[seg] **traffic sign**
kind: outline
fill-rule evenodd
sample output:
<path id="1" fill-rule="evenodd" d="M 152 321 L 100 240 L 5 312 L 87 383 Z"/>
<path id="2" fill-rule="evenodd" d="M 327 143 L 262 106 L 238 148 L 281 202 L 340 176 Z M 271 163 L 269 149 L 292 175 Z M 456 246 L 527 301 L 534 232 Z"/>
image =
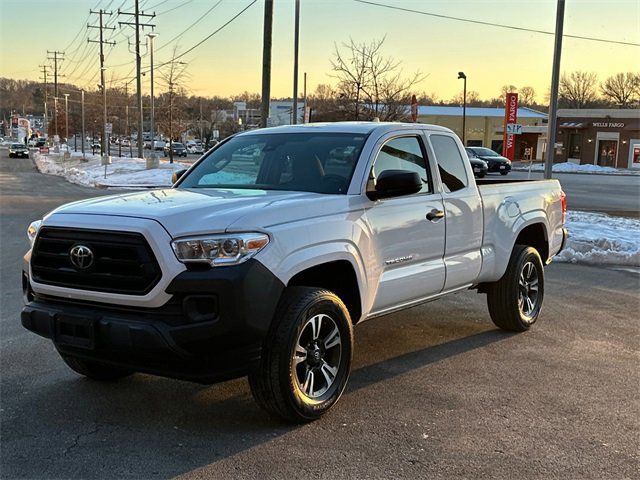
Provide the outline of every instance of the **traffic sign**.
<path id="1" fill-rule="evenodd" d="M 518 135 L 522 134 L 522 131 L 523 127 L 521 124 L 509 123 L 508 122 L 506 133 L 509 134 L 514 135 Z"/>
<path id="2" fill-rule="evenodd" d="M 113 126 L 112 123 L 105 123 L 105 133 L 107 134 L 111 134 L 113 130 Z"/>

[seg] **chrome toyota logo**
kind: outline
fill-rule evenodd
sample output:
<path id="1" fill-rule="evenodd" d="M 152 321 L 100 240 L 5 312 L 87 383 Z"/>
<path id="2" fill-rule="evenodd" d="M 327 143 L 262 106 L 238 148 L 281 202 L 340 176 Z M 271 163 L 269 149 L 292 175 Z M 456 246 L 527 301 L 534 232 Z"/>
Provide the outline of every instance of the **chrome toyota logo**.
<path id="1" fill-rule="evenodd" d="M 80 270 L 88 269 L 94 262 L 94 255 L 90 248 L 84 245 L 74 245 L 69 252 L 69 259 L 73 266 Z"/>

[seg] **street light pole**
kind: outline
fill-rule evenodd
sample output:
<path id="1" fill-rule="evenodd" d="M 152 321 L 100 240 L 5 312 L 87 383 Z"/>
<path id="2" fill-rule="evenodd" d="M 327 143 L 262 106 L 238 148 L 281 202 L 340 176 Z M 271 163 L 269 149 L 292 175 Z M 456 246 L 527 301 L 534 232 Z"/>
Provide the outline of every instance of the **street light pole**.
<path id="1" fill-rule="evenodd" d="M 467 82 L 467 78 L 464 72 L 458 72 L 458 79 L 463 79 L 464 84 L 463 89 L 463 112 L 462 133 L 462 143 L 466 148 L 466 104 Z"/>
<path id="2" fill-rule="evenodd" d="M 547 142 L 547 153 L 545 161 L 544 174 L 545 179 L 552 179 L 552 168 L 555 157 L 555 149 L 557 126 L 557 107 L 562 44 L 564 12 L 565 0 L 558 0 L 557 6 L 555 39 L 552 74 L 551 88 Z"/>
<path id="3" fill-rule="evenodd" d="M 155 152 L 154 147 L 155 134 L 154 125 L 155 114 L 154 105 L 154 71 L 153 48 L 153 41 L 157 34 L 153 32 L 147 34 L 149 39 L 150 55 L 150 105 L 151 109 L 150 118 L 150 126 L 151 146 L 152 156 Z"/>
<path id="4" fill-rule="evenodd" d="M 65 101 L 65 136 L 67 144 L 68 144 L 69 127 L 68 116 L 68 99 L 69 95 L 68 93 L 64 93 Z"/>

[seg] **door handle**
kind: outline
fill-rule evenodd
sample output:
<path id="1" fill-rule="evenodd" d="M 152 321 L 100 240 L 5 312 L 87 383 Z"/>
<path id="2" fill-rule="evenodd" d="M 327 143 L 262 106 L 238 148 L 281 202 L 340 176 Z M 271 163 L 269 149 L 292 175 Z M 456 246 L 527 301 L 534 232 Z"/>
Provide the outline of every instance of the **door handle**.
<path id="1" fill-rule="evenodd" d="M 444 211 L 435 209 L 432 209 L 431 211 L 426 214 L 426 219 L 430 221 L 436 221 L 444 217 Z"/>

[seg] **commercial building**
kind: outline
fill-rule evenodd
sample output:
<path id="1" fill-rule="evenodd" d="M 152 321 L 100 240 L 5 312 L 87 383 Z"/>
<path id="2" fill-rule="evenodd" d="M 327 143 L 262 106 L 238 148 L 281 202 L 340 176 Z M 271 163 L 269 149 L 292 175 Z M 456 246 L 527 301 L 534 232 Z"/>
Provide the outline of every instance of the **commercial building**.
<path id="1" fill-rule="evenodd" d="M 558 114 L 558 127 L 556 149 L 556 161 L 598 165 L 619 168 L 640 168 L 640 109 L 559 109 Z"/>
<path id="2" fill-rule="evenodd" d="M 498 152 L 502 152 L 505 108 L 466 107 L 466 146 L 484 146 Z M 546 138 L 548 117 L 545 113 L 525 107 L 520 107 L 517 111 L 517 123 L 523 126 L 522 134 L 516 136 L 515 159 L 535 159 L 542 160 L 544 151 L 546 151 Z M 463 107 L 437 106 L 419 106 L 418 111 L 418 122 L 440 125 L 450 128 L 462 139 Z"/>
<path id="3" fill-rule="evenodd" d="M 232 110 L 226 110 L 222 111 L 220 116 L 222 121 L 232 120 L 241 125 L 246 129 L 258 128 L 260 124 L 261 112 L 259 108 L 248 108 L 246 102 L 234 102 Z M 271 101 L 269 108 L 269 117 L 267 121 L 267 126 L 270 127 L 292 124 L 293 101 L 289 100 L 284 101 Z M 298 123 L 302 123 L 304 116 L 304 101 L 298 101 Z"/>

